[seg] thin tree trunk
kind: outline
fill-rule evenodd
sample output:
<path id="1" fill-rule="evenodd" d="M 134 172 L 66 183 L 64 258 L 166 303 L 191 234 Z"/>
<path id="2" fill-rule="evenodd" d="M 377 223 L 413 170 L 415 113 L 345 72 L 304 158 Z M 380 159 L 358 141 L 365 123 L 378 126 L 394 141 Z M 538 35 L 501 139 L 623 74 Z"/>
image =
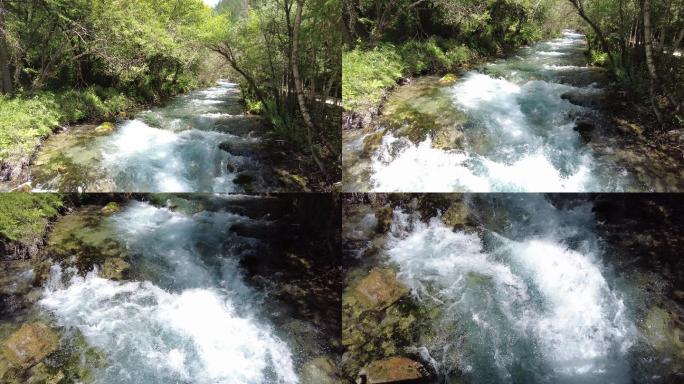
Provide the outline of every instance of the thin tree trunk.
<path id="1" fill-rule="evenodd" d="M 656 97 L 656 91 L 658 80 L 656 69 L 653 57 L 653 47 L 652 34 L 651 15 L 650 0 L 644 0 L 643 3 L 644 31 L 644 40 L 646 61 L 649 75 L 649 92 L 653 110 L 660 126 L 663 127 L 663 121 L 661 112 L 658 107 Z"/>
<path id="2" fill-rule="evenodd" d="M 299 35 L 301 28 L 304 0 L 296 0 L 297 7 L 296 8 L 293 35 L 292 50 L 291 54 L 292 58 L 292 68 L 294 84 L 300 111 L 307 127 L 307 138 L 311 153 L 314 160 L 323 174 L 328 175 L 325 167 L 321 160 L 319 159 L 313 144 L 313 133 L 316 129 L 306 104 L 305 98 L 298 65 L 299 57 Z"/>
<path id="3" fill-rule="evenodd" d="M 5 10 L 4 1 L 0 0 L 0 79 L 0 94 L 8 94 L 13 92 L 13 87 L 9 65 L 9 58 L 6 41 L 5 18 Z"/>

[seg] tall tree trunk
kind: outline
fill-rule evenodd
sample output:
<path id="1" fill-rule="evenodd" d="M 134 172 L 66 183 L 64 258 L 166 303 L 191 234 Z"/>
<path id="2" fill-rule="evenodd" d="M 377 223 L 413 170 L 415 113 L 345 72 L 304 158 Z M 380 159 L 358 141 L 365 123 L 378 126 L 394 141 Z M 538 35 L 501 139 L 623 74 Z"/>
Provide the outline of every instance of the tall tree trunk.
<path id="1" fill-rule="evenodd" d="M 653 54 L 653 41 L 651 19 L 651 7 L 650 0 L 643 0 L 644 35 L 645 54 L 649 77 L 649 92 L 653 110 L 660 126 L 663 127 L 663 121 L 661 112 L 658 107 L 656 97 L 656 89 L 658 85 L 658 79 Z"/>
<path id="2" fill-rule="evenodd" d="M 326 168 L 319 158 L 316 150 L 313 144 L 313 132 L 317 131 L 306 104 L 306 102 L 299 70 L 299 36 L 301 28 L 304 0 L 296 0 L 297 5 L 295 15 L 295 19 L 293 33 L 292 50 L 291 54 L 292 58 L 292 68 L 294 84 L 300 111 L 307 127 L 307 138 L 312 156 L 322 173 L 327 174 Z"/>
<path id="3" fill-rule="evenodd" d="M 9 65 L 9 58 L 6 41 L 5 16 L 6 9 L 3 0 L 0 0 L 0 94 L 8 94 L 13 92 L 13 87 Z"/>

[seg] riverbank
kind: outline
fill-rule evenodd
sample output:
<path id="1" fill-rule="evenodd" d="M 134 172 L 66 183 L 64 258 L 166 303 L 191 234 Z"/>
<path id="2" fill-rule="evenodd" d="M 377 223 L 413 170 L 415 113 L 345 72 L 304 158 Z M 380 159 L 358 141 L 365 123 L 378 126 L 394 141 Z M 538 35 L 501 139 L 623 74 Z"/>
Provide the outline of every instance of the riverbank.
<path id="1" fill-rule="evenodd" d="M 28 181 L 19 179 L 27 176 L 25 171 L 31 165 L 45 140 L 54 135 L 68 132 L 72 126 L 84 125 L 91 126 L 95 129 L 105 123 L 114 124 L 115 121 L 125 119 L 145 109 L 160 105 L 176 95 L 171 95 L 161 98 L 156 95 L 152 98 L 144 101 L 130 97 L 115 89 L 91 86 L 82 91 L 74 89 L 58 92 L 45 92 L 29 97 L 17 96 L 12 98 L 0 97 L 0 182 L 15 185 L 21 185 Z M 197 89 L 205 87 L 205 84 L 198 84 Z"/>
<path id="2" fill-rule="evenodd" d="M 7 252 L 0 262 L 0 346 L 0 381 L 4 383 L 45 382 L 101 382 L 115 377 L 117 382 L 136 381 L 143 375 L 150 384 L 193 373 L 194 382 L 260 383 L 274 377 L 285 383 L 340 383 L 335 367 L 339 349 L 339 297 L 340 281 L 338 236 L 334 230 L 339 223 L 338 202 L 320 195 L 264 197 L 156 194 L 104 195 L 66 195 L 58 213 L 45 211 L 47 224 L 42 226 L 42 241 L 31 255 L 10 252 L 18 247 L 4 235 L 9 226 L 1 220 L 0 243 Z M 164 338 L 170 356 L 183 355 L 171 374 L 169 366 L 144 359 L 128 359 L 129 355 L 149 353 L 150 337 Z M 198 300 L 205 304 L 192 312 L 173 310 L 175 304 L 184 309 Z M 131 322 L 121 322 L 109 315 L 123 311 Z M 57 195 L 15 195 L 37 200 Z M 138 322 L 151 322 L 146 330 L 138 329 Z M 0 203 L 16 204 L 7 194 Z M 156 337 L 146 333 L 152 329 L 162 330 Z M 221 340 L 216 346 L 206 339 Z M 96 332 L 89 326 L 100 323 Z M 219 357 L 221 367 L 212 364 Z M 174 316 L 166 317 L 167 311 L 174 311 Z M 196 318 L 189 324 L 182 320 Z M 133 308 L 144 309 L 139 314 Z"/>

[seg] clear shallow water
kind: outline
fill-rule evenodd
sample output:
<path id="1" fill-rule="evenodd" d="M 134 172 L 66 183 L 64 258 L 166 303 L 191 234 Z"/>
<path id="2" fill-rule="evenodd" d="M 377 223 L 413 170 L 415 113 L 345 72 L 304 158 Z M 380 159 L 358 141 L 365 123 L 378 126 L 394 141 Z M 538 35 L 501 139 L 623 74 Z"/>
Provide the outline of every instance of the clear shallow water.
<path id="1" fill-rule="evenodd" d="M 32 184 L 38 190 L 87 191 L 171 192 L 245 192 L 245 185 L 235 183 L 237 174 L 247 174 L 252 179 L 248 187 L 257 190 L 269 190 L 273 184 L 259 159 L 259 139 L 256 135 L 259 125 L 258 117 L 243 115 L 239 99 L 239 90 L 236 85 L 228 82 L 221 82 L 215 87 L 198 91 L 174 99 L 166 106 L 139 113 L 134 120 L 128 120 L 118 123 L 115 131 L 108 135 L 66 140 L 57 137 L 47 141 L 42 151 L 50 154 L 32 175 Z M 219 148 L 220 143 L 230 143 L 229 151 Z M 66 163 L 51 171 L 47 170 L 55 163 Z"/>
<path id="2" fill-rule="evenodd" d="M 371 159 L 370 184 L 374 191 L 427 191 L 436 192 L 459 191 L 525 191 L 529 192 L 578 191 L 615 191 L 628 190 L 633 182 L 627 170 L 597 161 L 574 128 L 576 119 L 599 120 L 593 109 L 572 104 L 560 96 L 569 92 L 582 98 L 600 95 L 602 91 L 599 86 L 602 76 L 601 71 L 587 66 L 584 51 L 586 44 L 584 36 L 566 31 L 562 37 L 520 50 L 516 56 L 488 64 L 479 71 L 466 72 L 453 86 L 443 89 L 444 96 L 451 99 L 452 107 L 466 113 L 467 119 L 462 128 L 457 127 L 449 128 L 463 130 L 458 149 L 436 149 L 430 136 L 417 144 L 407 138 L 388 133 Z"/>
<path id="3" fill-rule="evenodd" d="M 628 359 L 631 347 L 637 343 L 638 333 L 626 304 L 626 297 L 618 281 L 603 264 L 601 248 L 590 224 L 592 220 L 591 207 L 586 204 L 563 210 L 556 209 L 541 196 L 505 197 L 497 213 L 506 215 L 509 223 L 495 231 L 467 232 L 453 231 L 436 218 L 425 224 L 408 214 L 396 212 L 386 251 L 389 262 L 398 268 L 398 278 L 410 287 L 414 296 L 425 305 L 442 308 L 433 325 L 435 334 L 425 341 L 425 347 L 436 370 L 446 376 L 462 374 L 472 383 L 629 383 L 632 379 Z"/>
<path id="4" fill-rule="evenodd" d="M 299 382 L 293 363 L 292 351 L 257 310 L 262 297 L 245 284 L 238 263 L 240 257 L 259 250 L 258 240 L 238 237 L 228 230 L 232 224 L 249 222 L 258 223 L 242 216 L 225 212 L 203 212 L 189 216 L 141 203 L 131 203 L 120 213 L 111 218 L 117 237 L 126 244 L 133 257 L 133 269 L 141 272 L 147 278 L 129 282 L 120 282 L 103 279 L 92 273 L 85 277 L 74 276 L 74 272 L 53 267 L 53 274 L 39 305 L 55 315 L 58 325 L 79 330 L 91 345 L 101 348 L 108 358 L 108 365 L 95 373 L 96 383 L 212 383 L 249 384 L 274 383 L 291 384 Z"/>

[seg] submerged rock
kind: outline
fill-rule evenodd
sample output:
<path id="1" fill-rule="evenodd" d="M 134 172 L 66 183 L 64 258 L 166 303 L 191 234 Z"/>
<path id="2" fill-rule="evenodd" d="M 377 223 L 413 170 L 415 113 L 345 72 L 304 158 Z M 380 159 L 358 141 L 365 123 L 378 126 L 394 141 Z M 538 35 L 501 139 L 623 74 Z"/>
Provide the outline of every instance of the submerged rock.
<path id="1" fill-rule="evenodd" d="M 107 258 L 104 263 L 100 275 L 104 278 L 115 280 L 122 280 L 129 269 L 130 266 L 127 262 L 120 258 Z"/>
<path id="2" fill-rule="evenodd" d="M 418 383 L 429 377 L 429 374 L 423 365 L 406 357 L 391 357 L 386 359 L 372 362 L 361 371 L 358 378 L 357 383 L 362 384 L 404 383 Z"/>
<path id="3" fill-rule="evenodd" d="M 408 288 L 398 281 L 394 270 L 387 268 L 374 268 L 366 277 L 359 282 L 355 289 L 355 295 L 357 299 L 361 304 L 370 309 L 380 310 L 386 308 L 398 300 L 409 292 Z"/>
<path id="4" fill-rule="evenodd" d="M 343 382 L 336 374 L 336 368 L 332 361 L 328 358 L 323 357 L 319 357 L 309 361 L 302 366 L 301 379 L 302 384 L 342 384 Z"/>
<path id="5" fill-rule="evenodd" d="M 58 348 L 59 338 L 57 334 L 45 324 L 38 322 L 25 324 L 20 329 L 11 335 L 3 344 L 3 351 L 6 357 L 14 364 L 23 368 L 28 368 L 35 365 Z"/>

